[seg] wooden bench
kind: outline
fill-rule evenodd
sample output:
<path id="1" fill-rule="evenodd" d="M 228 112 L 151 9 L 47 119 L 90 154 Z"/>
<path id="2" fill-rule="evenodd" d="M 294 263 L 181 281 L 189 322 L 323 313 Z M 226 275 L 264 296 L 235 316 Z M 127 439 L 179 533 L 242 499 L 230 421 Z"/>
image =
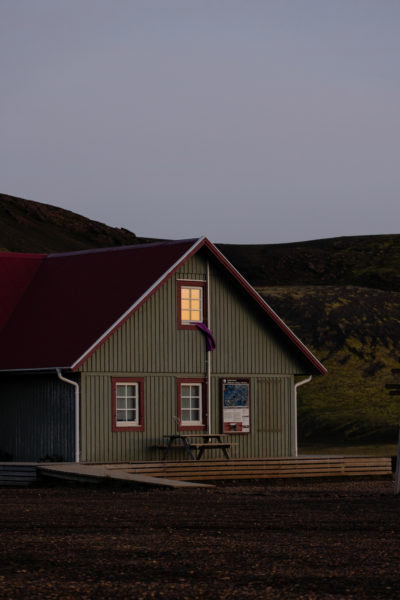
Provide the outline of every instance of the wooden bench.
<path id="1" fill-rule="evenodd" d="M 201 434 L 183 434 L 174 434 L 163 436 L 169 439 L 168 444 L 161 444 L 156 447 L 164 449 L 162 459 L 163 461 L 171 448 L 183 448 L 193 460 L 199 460 L 202 456 L 205 450 L 212 449 L 218 449 L 222 451 L 226 459 L 230 459 L 230 455 L 229 451 L 232 445 L 238 445 L 234 443 L 222 441 L 221 437 L 227 437 L 227 435 L 221 434 L 209 434 L 205 433 Z M 192 441 L 192 439 L 200 439 L 203 441 Z M 197 451 L 196 457 L 193 453 L 193 450 Z"/>
<path id="2" fill-rule="evenodd" d="M 238 445 L 235 443 L 216 442 L 194 443 L 190 443 L 190 447 L 198 451 L 196 458 L 198 461 L 203 454 L 205 450 L 212 449 L 221 449 L 225 455 L 229 460 L 230 456 L 229 451 L 232 445 Z"/>

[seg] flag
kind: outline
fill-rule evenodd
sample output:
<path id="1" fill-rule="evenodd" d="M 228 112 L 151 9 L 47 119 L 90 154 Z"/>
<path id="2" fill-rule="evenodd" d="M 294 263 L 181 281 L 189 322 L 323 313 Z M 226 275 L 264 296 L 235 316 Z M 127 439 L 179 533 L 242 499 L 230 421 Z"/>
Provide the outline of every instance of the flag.
<path id="1" fill-rule="evenodd" d="M 196 323 L 196 325 L 201 332 L 205 335 L 206 345 L 206 351 L 208 352 L 214 350 L 216 347 L 216 343 L 213 335 L 206 325 L 203 323 Z"/>

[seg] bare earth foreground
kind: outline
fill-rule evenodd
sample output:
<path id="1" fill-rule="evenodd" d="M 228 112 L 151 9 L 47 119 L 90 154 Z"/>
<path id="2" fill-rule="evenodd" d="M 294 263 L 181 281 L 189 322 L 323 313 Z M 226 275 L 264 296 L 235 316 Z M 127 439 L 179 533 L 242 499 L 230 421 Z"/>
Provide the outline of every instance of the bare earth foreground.
<path id="1" fill-rule="evenodd" d="M 283 481 L 219 486 L 215 488 L 169 490 L 128 488 L 55 486 L 0 490 L 1 549 L 0 598 L 34 599 L 57 598 L 209 599 L 250 598 L 259 599 L 391 598 L 400 598 L 400 497 L 393 497 L 393 484 L 389 479 L 349 480 Z"/>

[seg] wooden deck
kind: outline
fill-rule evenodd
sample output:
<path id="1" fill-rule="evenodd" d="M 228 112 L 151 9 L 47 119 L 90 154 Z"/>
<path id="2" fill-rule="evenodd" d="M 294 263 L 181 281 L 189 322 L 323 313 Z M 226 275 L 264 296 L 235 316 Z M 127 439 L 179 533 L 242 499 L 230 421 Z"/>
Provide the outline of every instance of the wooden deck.
<path id="1" fill-rule="evenodd" d="M 115 468 L 134 474 L 144 474 L 156 477 L 165 477 L 176 480 L 195 481 L 222 480 L 289 478 L 349 476 L 387 476 L 392 475 L 392 462 L 390 457 L 340 456 L 331 457 L 323 456 L 302 456 L 298 457 L 258 459 L 245 459 L 186 461 L 135 462 L 116 465 Z M 108 465 L 108 469 L 113 469 L 114 465 Z"/>
<path id="2" fill-rule="evenodd" d="M 200 487 L 211 487 L 207 484 L 197 482 L 185 481 L 159 476 L 155 476 L 150 473 L 144 472 L 134 473 L 124 465 L 117 464 L 109 465 L 70 463 L 58 463 L 52 464 L 41 465 L 37 467 L 38 474 L 46 477 L 86 483 L 100 483 L 111 479 L 116 481 L 149 486 L 173 488 Z"/>
<path id="3" fill-rule="evenodd" d="M 313 456 L 249 459 L 219 459 L 194 461 L 190 460 L 178 461 L 150 461 L 104 464 L 48 463 L 0 463 L 0 485 L 27 485 L 36 481 L 37 474 L 60 478 L 90 482 L 112 479 L 140 484 L 174 488 L 183 487 L 201 486 L 201 482 L 208 482 L 222 480 L 244 480 L 288 478 L 325 477 L 392 476 L 392 461 L 390 457 L 350 456 Z"/>

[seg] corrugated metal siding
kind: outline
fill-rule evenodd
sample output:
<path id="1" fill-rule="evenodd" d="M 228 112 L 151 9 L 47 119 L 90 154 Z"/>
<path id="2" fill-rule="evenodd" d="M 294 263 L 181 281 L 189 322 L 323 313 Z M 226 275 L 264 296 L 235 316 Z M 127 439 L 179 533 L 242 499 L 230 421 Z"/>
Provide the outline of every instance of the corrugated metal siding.
<path id="1" fill-rule="evenodd" d="M 200 254 L 192 258 L 171 278 L 82 365 L 82 458 L 91 462 L 160 459 L 161 452 L 151 448 L 163 442 L 163 435 L 175 432 L 176 395 L 176 379 L 184 377 L 205 377 L 207 368 L 204 338 L 200 332 L 193 330 L 178 330 L 176 292 L 178 278 L 206 280 L 206 261 Z M 289 353 L 286 347 L 240 291 L 221 270 L 210 267 L 210 325 L 218 346 L 210 355 L 212 376 L 212 432 L 221 432 L 220 377 L 249 377 L 251 387 L 251 434 L 231 435 L 231 440 L 240 444 L 232 450 L 235 456 L 283 456 L 293 454 L 293 374 L 304 371 L 299 357 Z M 145 432 L 113 432 L 111 425 L 111 376 L 145 377 Z M 170 453 L 169 458 L 187 458 L 182 452 Z"/>
<path id="2" fill-rule="evenodd" d="M 163 443 L 163 435 L 176 432 L 176 424 L 174 418 L 176 414 L 176 378 L 172 376 L 149 376 L 145 378 L 144 398 L 145 412 L 145 432 L 112 432 L 111 377 L 98 375 L 84 375 L 82 379 L 82 394 L 86 399 L 82 408 L 82 460 L 98 462 L 137 460 L 149 460 L 160 457 L 161 451 L 153 448 Z M 121 373 L 114 376 L 126 375 Z"/>
<path id="3" fill-rule="evenodd" d="M 293 420 L 294 416 L 293 391 L 293 377 L 282 377 L 278 376 L 260 377 L 249 377 L 250 389 L 250 434 L 233 434 L 228 439 L 238 445 L 232 447 L 232 457 L 240 457 L 287 456 L 294 454 L 294 435 Z M 217 433 L 222 431 L 222 411 L 221 378 L 213 376 L 212 381 L 212 432 Z M 222 456 L 216 453 L 210 454 L 210 458 Z"/>
<path id="4" fill-rule="evenodd" d="M 176 433 L 177 395 L 176 375 L 152 376 L 145 377 L 144 401 L 145 407 L 145 432 L 112 432 L 111 376 L 85 375 L 82 379 L 82 394 L 86 399 L 83 405 L 82 420 L 82 460 L 100 462 L 160 459 L 162 451 L 155 447 L 164 443 L 164 435 Z M 290 456 L 294 452 L 293 427 L 293 379 L 289 377 L 252 377 L 250 381 L 250 402 L 251 430 L 250 434 L 232 434 L 228 439 L 236 444 L 232 449 L 232 457 Z M 211 418 L 212 432 L 217 433 L 222 431 L 222 413 L 221 384 L 220 378 L 214 376 L 211 383 L 212 389 Z M 188 458 L 184 451 L 176 450 L 168 454 L 169 459 L 177 459 Z M 207 458 L 222 457 L 219 452 L 208 452 Z"/>
<path id="5" fill-rule="evenodd" d="M 62 382 L 55 376 L 44 376 L 40 375 L 24 376 L 0 379 L 0 402 L 1 408 L 0 431 L 0 451 L 11 454 L 13 460 L 39 461 L 47 457 L 59 457 L 63 460 L 68 461 L 74 460 L 74 390 L 71 386 Z"/>
<path id="6" fill-rule="evenodd" d="M 245 301 L 243 293 L 232 285 L 226 276 L 211 270 L 210 276 L 211 294 L 211 318 L 210 325 L 217 342 L 217 350 L 212 353 L 213 371 L 218 373 L 241 372 L 249 374 L 282 374 L 302 372 L 302 365 L 294 353 L 290 354 L 287 348 L 267 324 L 265 318 L 260 316 L 260 312 L 252 305 Z"/>

